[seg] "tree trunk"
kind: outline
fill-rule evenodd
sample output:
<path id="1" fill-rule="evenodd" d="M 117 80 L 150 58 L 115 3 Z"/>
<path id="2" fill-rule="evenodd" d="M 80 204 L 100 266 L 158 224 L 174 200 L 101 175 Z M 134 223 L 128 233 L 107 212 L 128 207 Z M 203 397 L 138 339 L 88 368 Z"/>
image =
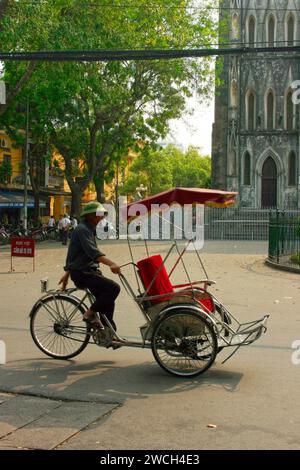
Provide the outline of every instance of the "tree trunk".
<path id="1" fill-rule="evenodd" d="M 97 194 L 97 200 L 102 203 L 105 203 L 105 199 L 104 182 L 104 178 L 97 178 L 97 180 L 96 182 L 94 178 L 94 182 Z"/>
<path id="2" fill-rule="evenodd" d="M 71 215 L 76 217 L 78 219 L 80 218 L 80 214 L 82 210 L 82 198 L 84 189 L 83 189 L 78 185 L 74 185 L 71 189 L 72 198 L 71 201 Z"/>

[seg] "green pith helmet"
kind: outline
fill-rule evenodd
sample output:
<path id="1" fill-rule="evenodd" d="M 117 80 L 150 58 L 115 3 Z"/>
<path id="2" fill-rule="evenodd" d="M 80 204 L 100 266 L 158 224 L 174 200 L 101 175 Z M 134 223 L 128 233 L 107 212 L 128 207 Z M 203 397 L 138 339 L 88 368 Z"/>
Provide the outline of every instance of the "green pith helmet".
<path id="1" fill-rule="evenodd" d="M 98 215 L 103 215 L 103 217 L 106 210 L 102 204 L 97 201 L 93 201 L 88 203 L 87 203 L 83 209 L 83 210 L 80 215 L 80 217 L 83 217 L 88 214 L 95 213 Z"/>

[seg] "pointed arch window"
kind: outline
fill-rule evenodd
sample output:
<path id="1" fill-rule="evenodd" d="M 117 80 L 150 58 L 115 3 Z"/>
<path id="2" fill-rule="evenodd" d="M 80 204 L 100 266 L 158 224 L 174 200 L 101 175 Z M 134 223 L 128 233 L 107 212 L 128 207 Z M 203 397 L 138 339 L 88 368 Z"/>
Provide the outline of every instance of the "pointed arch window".
<path id="1" fill-rule="evenodd" d="M 250 47 L 255 45 L 256 40 L 256 21 L 254 17 L 252 16 L 251 16 L 248 21 L 248 44 Z"/>
<path id="2" fill-rule="evenodd" d="M 233 79 L 231 83 L 230 93 L 231 105 L 233 107 L 237 107 L 238 97 L 238 91 L 237 80 L 235 79 Z"/>
<path id="3" fill-rule="evenodd" d="M 250 154 L 248 151 L 244 154 L 243 169 L 243 181 L 244 185 L 250 186 L 251 184 L 251 159 Z"/>
<path id="4" fill-rule="evenodd" d="M 294 45 L 295 33 L 295 19 L 293 15 L 291 14 L 290 14 L 287 19 L 286 26 L 286 39 L 288 46 L 292 46 Z"/>
<path id="5" fill-rule="evenodd" d="M 286 116 L 286 129 L 289 130 L 293 130 L 294 128 L 294 108 L 293 99 L 292 101 L 293 94 L 292 90 L 289 90 L 286 96 L 285 110 Z"/>
<path id="6" fill-rule="evenodd" d="M 256 96 L 254 91 L 253 90 L 249 90 L 246 95 L 246 129 L 250 131 L 251 131 L 255 130 L 256 126 L 256 118 L 255 120 L 256 114 Z"/>
<path id="7" fill-rule="evenodd" d="M 274 92 L 271 90 L 269 90 L 266 95 L 265 105 L 266 119 L 266 126 L 265 126 L 267 130 L 274 130 L 275 126 L 275 101 Z"/>
<path id="8" fill-rule="evenodd" d="M 232 33 L 233 39 L 238 39 L 239 35 L 239 18 L 237 14 L 235 12 L 232 17 Z"/>
<path id="9" fill-rule="evenodd" d="M 296 155 L 294 151 L 291 151 L 289 155 L 288 166 L 288 185 L 291 186 L 296 186 Z"/>
<path id="10" fill-rule="evenodd" d="M 268 17 L 267 26 L 267 40 L 269 47 L 274 47 L 275 43 L 275 32 L 276 24 L 275 19 L 273 15 L 271 15 Z"/>

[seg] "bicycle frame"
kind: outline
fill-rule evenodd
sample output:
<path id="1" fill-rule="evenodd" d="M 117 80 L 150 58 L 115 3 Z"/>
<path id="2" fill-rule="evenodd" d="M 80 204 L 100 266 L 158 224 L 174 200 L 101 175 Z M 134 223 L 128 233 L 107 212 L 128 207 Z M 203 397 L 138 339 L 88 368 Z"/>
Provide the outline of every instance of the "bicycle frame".
<path id="1" fill-rule="evenodd" d="M 64 291 L 58 290 L 48 290 L 46 281 L 41 279 L 42 291 L 44 294 L 34 305 L 29 315 L 31 317 L 36 307 L 40 304 L 47 298 L 52 297 L 55 303 L 56 307 L 56 311 L 63 322 L 64 318 L 60 313 L 59 302 L 58 295 L 62 296 L 65 295 L 75 300 L 77 304 L 74 308 L 72 312 L 68 316 L 68 320 L 71 320 L 74 316 L 77 310 L 79 310 L 82 306 L 86 311 L 94 301 L 94 297 L 88 289 L 84 290 L 76 288 L 71 288 Z M 146 343 L 145 341 L 138 342 L 127 339 L 122 338 L 114 329 L 112 325 L 106 315 L 101 315 L 104 319 L 109 329 L 117 339 L 111 342 L 112 345 L 117 345 L 121 344 L 130 347 L 151 348 L 151 345 Z M 73 293 L 79 291 L 85 292 L 82 298 L 81 298 Z M 86 334 L 84 327 L 82 327 L 82 335 Z M 94 333 L 90 333 L 91 336 Z M 61 302 L 62 307 L 63 309 L 63 305 Z"/>

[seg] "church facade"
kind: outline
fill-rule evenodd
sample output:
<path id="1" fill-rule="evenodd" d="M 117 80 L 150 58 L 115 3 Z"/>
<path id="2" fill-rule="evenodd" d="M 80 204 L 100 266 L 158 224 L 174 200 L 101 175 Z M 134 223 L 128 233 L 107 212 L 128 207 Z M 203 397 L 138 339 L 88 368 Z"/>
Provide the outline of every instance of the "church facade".
<path id="1" fill-rule="evenodd" d="M 221 75 L 222 83 L 216 90 L 215 109 L 215 118 L 212 137 L 212 184 L 215 188 L 239 191 L 239 206 L 259 209 L 263 208 L 300 209 L 300 150 L 299 107 L 295 100 L 295 81 L 300 80 L 300 61 L 295 52 L 259 53 L 254 48 L 253 53 L 247 54 L 225 56 Z M 300 15 L 299 0 L 223 0 L 220 4 L 221 15 L 230 24 L 227 36 L 228 47 L 244 47 L 252 48 L 300 45 Z"/>

